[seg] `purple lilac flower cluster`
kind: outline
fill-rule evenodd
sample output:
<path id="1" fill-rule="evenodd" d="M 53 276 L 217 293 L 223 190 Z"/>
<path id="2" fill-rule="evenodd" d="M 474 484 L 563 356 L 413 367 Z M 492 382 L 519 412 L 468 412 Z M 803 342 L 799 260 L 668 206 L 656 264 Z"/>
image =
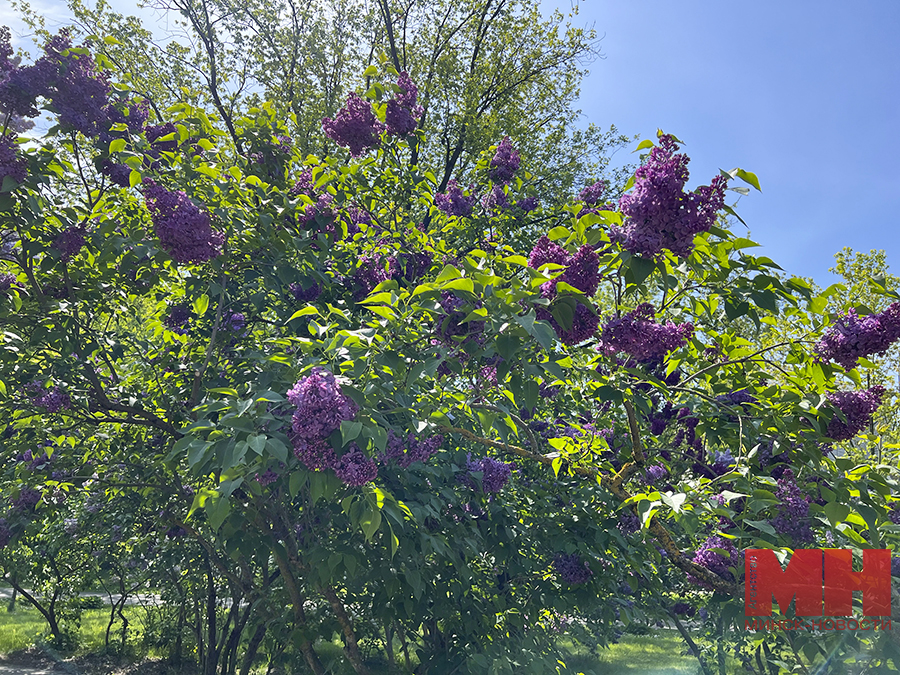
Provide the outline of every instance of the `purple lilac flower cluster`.
<path id="1" fill-rule="evenodd" d="M 801 491 L 797 484 L 792 470 L 787 467 L 778 481 L 775 495 L 779 501 L 778 514 L 769 522 L 775 530 L 783 534 L 794 544 L 803 544 L 812 542 L 814 538 L 809 525 L 809 500 Z"/>
<path id="2" fill-rule="evenodd" d="M 846 417 L 846 423 L 836 412 L 830 421 L 827 430 L 827 435 L 837 441 L 850 440 L 870 422 L 872 416 L 880 405 L 885 392 L 884 387 L 877 385 L 867 390 L 834 392 L 827 395 L 828 402 Z"/>
<path id="3" fill-rule="evenodd" d="M 163 247 L 177 263 L 202 263 L 221 255 L 224 240 L 224 235 L 211 229 L 209 215 L 196 206 L 183 191 L 171 192 L 151 180 L 146 180 L 145 199 L 153 221 L 156 234 Z"/>
<path id="4" fill-rule="evenodd" d="M 51 390 L 48 390 L 39 383 L 32 383 L 28 388 L 30 395 L 32 404 L 36 406 L 42 407 L 49 413 L 55 413 L 61 410 L 71 408 L 71 400 L 68 394 L 62 391 L 58 386 L 54 386 Z"/>
<path id="5" fill-rule="evenodd" d="M 85 244 L 86 240 L 87 227 L 83 224 L 68 227 L 57 236 L 54 241 L 54 246 L 60 253 L 61 259 L 65 262 L 69 261 L 78 254 Z"/>
<path id="6" fill-rule="evenodd" d="M 598 349 L 610 355 L 619 352 L 627 353 L 639 361 L 662 357 L 667 353 L 678 348 L 692 337 L 694 329 L 691 323 L 675 324 L 669 321 L 665 325 L 654 323 L 655 309 L 650 303 L 643 303 L 634 310 L 619 318 L 612 319 L 603 328 Z"/>
<path id="7" fill-rule="evenodd" d="M 892 523 L 900 525 L 900 504 L 896 504 L 891 507 L 889 514 L 889 518 Z"/>
<path id="8" fill-rule="evenodd" d="M 308 303 L 313 302 L 318 298 L 321 293 L 321 288 L 318 283 L 313 282 L 308 288 L 304 289 L 302 284 L 298 282 L 296 283 L 291 283 L 289 289 L 295 301 L 299 303 Z"/>
<path id="9" fill-rule="evenodd" d="M 415 131 L 418 124 L 418 119 L 423 113 L 423 107 L 417 104 L 418 89 L 406 72 L 401 72 L 398 78 L 397 85 L 402 91 L 386 103 L 386 127 L 389 134 L 400 136 L 405 136 Z"/>
<path id="10" fill-rule="evenodd" d="M 375 462 L 364 454 L 355 443 L 351 443 L 347 452 L 339 458 L 334 468 L 335 473 L 342 482 L 353 487 L 358 487 L 374 480 L 377 475 L 377 466 Z"/>
<path id="11" fill-rule="evenodd" d="M 467 461 L 466 468 L 469 473 L 476 473 L 480 472 L 482 475 L 482 487 L 485 493 L 494 494 L 499 493 L 506 484 L 511 476 L 511 471 L 515 465 L 511 463 L 505 463 L 488 457 L 472 460 L 471 455 L 467 455 Z"/>
<path id="12" fill-rule="evenodd" d="M 382 465 L 394 460 L 400 467 L 405 468 L 416 462 L 425 462 L 437 452 L 444 440 L 443 435 L 435 435 L 423 440 L 418 440 L 413 432 L 409 432 L 405 441 L 391 429 L 388 433 L 388 438 L 385 450 L 378 458 Z"/>
<path id="13" fill-rule="evenodd" d="M 732 470 L 736 463 L 735 459 L 729 450 L 721 451 L 714 451 L 710 467 L 714 474 L 718 476 L 724 475 Z"/>
<path id="14" fill-rule="evenodd" d="M 34 509 L 40 501 L 42 495 L 40 490 L 28 487 L 25 487 L 20 490 L 18 497 L 12 500 L 12 505 L 16 510 L 30 511 Z"/>
<path id="15" fill-rule="evenodd" d="M 504 211 L 513 208 L 502 185 L 496 185 L 485 194 L 481 201 L 481 205 L 485 211 L 490 211 L 495 210 Z"/>
<path id="16" fill-rule="evenodd" d="M 443 343 L 449 346 L 457 346 L 457 341 L 453 338 L 463 338 L 463 342 L 474 339 L 477 343 L 483 340 L 482 334 L 486 322 L 480 321 L 473 321 L 462 323 L 468 313 L 462 309 L 468 303 L 447 290 L 441 294 L 440 306 L 446 315 L 440 319 L 437 328 L 438 336 Z"/>
<path id="17" fill-rule="evenodd" d="M 327 136 L 339 145 L 349 148 L 352 156 L 357 157 L 370 148 L 377 147 L 380 142 L 379 136 L 381 127 L 374 114 L 370 103 L 352 91 L 347 100 L 346 106 L 339 111 L 334 119 L 325 117 L 322 121 L 322 126 Z"/>
<path id="18" fill-rule="evenodd" d="M 94 59 L 88 54 L 76 54 L 71 50 L 72 46 L 70 38 L 64 30 L 52 39 L 44 46 L 45 55 L 39 62 L 47 59 L 53 66 L 49 69 L 53 79 L 48 90 L 40 93 L 49 99 L 58 116 L 60 124 L 64 129 L 78 131 L 89 137 L 95 137 L 107 120 L 108 97 L 111 90 L 106 74 L 98 72 Z"/>
<path id="19" fill-rule="evenodd" d="M 163 323 L 173 331 L 182 334 L 187 333 L 186 326 L 192 318 L 192 314 L 191 307 L 189 303 L 174 304 L 169 306 L 167 316 L 163 319 Z"/>
<path id="20" fill-rule="evenodd" d="M 18 184 L 23 183 L 27 176 L 27 159 L 18 154 L 18 146 L 16 142 L 16 138 L 14 134 L 0 135 L 0 186 L 7 175 Z"/>
<path id="21" fill-rule="evenodd" d="M 0 273 L 0 291 L 4 292 L 9 290 L 12 285 L 16 280 L 16 276 L 10 273 Z"/>
<path id="22" fill-rule="evenodd" d="M 539 201 L 538 197 L 526 197 L 520 199 L 516 201 L 515 205 L 522 210 L 527 213 L 536 210 L 539 206 Z"/>
<path id="23" fill-rule="evenodd" d="M 19 67 L 17 61 L 11 58 L 12 51 L 9 45 L 9 33 L 5 31 L 0 36 L 0 97 L 9 113 L 29 117 L 37 117 L 36 99 L 41 96 L 49 100 L 52 108 L 57 113 L 60 125 L 66 131 L 78 131 L 90 137 L 97 136 L 101 126 L 107 123 L 108 97 L 111 89 L 105 74 L 98 71 L 94 60 L 89 54 L 75 53 L 68 31 L 64 29 L 58 34 L 50 38 L 44 46 L 44 55 L 31 66 Z"/>
<path id="24" fill-rule="evenodd" d="M 353 420 L 358 410 L 354 402 L 343 394 L 333 374 L 322 368 L 316 368 L 307 376 L 299 380 L 287 393 L 287 398 L 295 408 L 292 418 L 293 443 L 295 456 L 309 468 L 315 470 L 334 468 L 337 462 L 336 454 L 327 441 L 327 437 L 340 426 L 342 420 Z"/>
<path id="25" fill-rule="evenodd" d="M 640 529 L 641 523 L 637 515 L 629 508 L 625 508 L 620 512 L 618 522 L 616 526 L 623 534 L 632 534 L 636 532 Z"/>
<path id="26" fill-rule="evenodd" d="M 563 282 L 581 291 L 588 297 L 595 295 L 599 282 L 599 257 L 591 246 L 582 246 L 575 254 L 570 256 L 565 249 L 543 236 L 534 247 L 529 256 L 529 266 L 536 269 L 546 264 L 566 265 L 562 274 L 542 285 L 540 295 L 552 301 L 556 296 L 558 283 Z M 599 317 L 587 306 L 579 302 L 576 307 L 571 328 L 567 331 L 556 321 L 549 309 L 541 307 L 537 313 L 538 318 L 550 322 L 562 342 L 568 345 L 577 344 L 593 336 L 599 324 Z"/>
<path id="27" fill-rule="evenodd" d="M 279 475 L 272 468 L 268 468 L 266 471 L 261 474 L 257 473 L 255 478 L 258 483 L 262 486 L 267 486 L 271 484 L 277 480 Z"/>
<path id="28" fill-rule="evenodd" d="M 673 136 L 663 135 L 658 146 L 654 147 L 645 163 L 636 171 L 634 189 L 620 198 L 619 207 L 625 218 L 624 224 L 612 233 L 625 249 L 635 254 L 652 257 L 667 249 L 679 257 L 687 257 L 693 249 L 693 240 L 695 235 L 709 230 L 724 205 L 725 178 L 721 176 L 714 178 L 711 185 L 702 187 L 692 193 L 685 193 L 684 188 L 689 176 L 687 155 L 675 153 L 679 148 Z"/>
<path id="29" fill-rule="evenodd" d="M 355 299 L 360 300 L 365 298 L 382 282 L 392 278 L 399 272 L 399 266 L 396 257 L 392 256 L 387 257 L 366 254 L 361 257 L 359 266 L 352 277 L 356 286 Z"/>
<path id="30" fill-rule="evenodd" d="M 15 458 L 19 463 L 28 463 L 28 471 L 38 471 L 43 469 L 52 463 L 53 459 L 54 458 L 44 452 L 39 455 L 35 455 L 34 451 L 29 450 Z"/>
<path id="31" fill-rule="evenodd" d="M 357 405 L 343 393 L 333 374 L 322 368 L 316 368 L 307 376 L 299 380 L 287 393 L 288 400 L 296 407 L 292 419 L 292 429 L 298 437 L 310 440 L 323 439 L 337 429 L 342 421 L 353 419 L 357 412 Z"/>
<path id="32" fill-rule="evenodd" d="M 859 358 L 882 354 L 896 341 L 900 338 L 900 302 L 895 302 L 882 312 L 868 315 L 860 319 L 855 310 L 851 309 L 846 316 L 840 318 L 826 332 L 816 346 L 816 350 L 823 358 L 833 360 L 849 371 L 856 366 Z"/>
<path id="33" fill-rule="evenodd" d="M 488 172 L 489 178 L 496 184 L 506 184 L 510 182 L 520 165 L 520 160 L 519 153 L 514 149 L 508 136 L 506 136 L 497 147 L 495 154 L 491 160 Z"/>
<path id="34" fill-rule="evenodd" d="M 557 574 L 561 577 L 563 581 L 569 585 L 577 585 L 585 583 L 590 580 L 593 574 L 587 561 L 583 560 L 577 553 L 569 554 L 560 553 L 556 554 L 553 560 L 553 566 Z"/>
<path id="35" fill-rule="evenodd" d="M 578 200 L 584 202 L 590 206 L 593 206 L 600 201 L 606 188 L 606 183 L 603 181 L 599 181 L 583 188 L 578 195 Z"/>
<path id="36" fill-rule="evenodd" d="M 668 471 L 664 466 L 657 464 L 658 465 L 653 465 L 647 468 L 645 472 L 645 480 L 648 484 L 652 485 L 664 479 L 668 475 Z"/>
<path id="37" fill-rule="evenodd" d="M 450 180 L 448 184 L 446 193 L 437 193 L 434 198 L 434 204 L 439 210 L 448 215 L 460 217 L 466 217 L 471 215 L 476 198 L 474 195 L 466 196 L 461 188 L 455 180 Z"/>
<path id="38" fill-rule="evenodd" d="M 716 396 L 717 401 L 730 405 L 755 404 L 758 402 L 756 397 L 751 394 L 746 390 L 740 390 Z"/>
<path id="39" fill-rule="evenodd" d="M 715 535 L 708 538 L 697 551 L 692 561 L 727 580 L 734 580 L 733 574 L 727 568 L 739 565 L 739 555 L 737 549 L 731 541 L 719 535 Z M 705 588 L 711 588 L 705 582 L 688 575 L 689 580 Z M 715 549 L 725 551 L 724 555 Z"/>

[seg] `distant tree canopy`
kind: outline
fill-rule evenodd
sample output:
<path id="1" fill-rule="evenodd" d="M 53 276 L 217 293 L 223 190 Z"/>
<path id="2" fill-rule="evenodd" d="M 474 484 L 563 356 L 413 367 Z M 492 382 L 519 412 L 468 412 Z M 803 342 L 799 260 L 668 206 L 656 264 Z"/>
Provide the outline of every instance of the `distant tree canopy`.
<path id="1" fill-rule="evenodd" d="M 237 120 L 249 110 L 268 100 L 301 154 L 326 154 L 334 148 L 322 132 L 321 121 L 343 107 L 350 90 L 370 88 L 379 55 L 384 54 L 398 72 L 408 72 L 419 88 L 419 126 L 427 136 L 408 161 L 431 166 L 443 190 L 453 177 L 461 183 L 473 182 L 477 157 L 499 138 L 510 136 L 515 142 L 543 200 L 562 204 L 564 194 L 603 177 L 609 185 L 622 185 L 632 167 L 609 172 L 609 156 L 630 141 L 615 129 L 583 124 L 576 103 L 588 65 L 601 56 L 595 30 L 575 26 L 558 12 L 543 18 L 537 0 L 412 0 L 366 3 L 356 0 L 153 0 L 150 4 L 163 13 L 171 38 L 162 39 L 138 19 L 113 12 L 105 0 L 92 8 L 80 0 L 70 0 L 69 7 L 83 35 L 115 35 L 116 41 L 97 41 L 91 44 L 125 74 L 126 83 L 152 100 L 159 111 L 179 101 L 204 107 L 221 119 L 238 154 L 248 150 Z M 38 28 L 42 18 L 32 13 L 27 19 Z"/>

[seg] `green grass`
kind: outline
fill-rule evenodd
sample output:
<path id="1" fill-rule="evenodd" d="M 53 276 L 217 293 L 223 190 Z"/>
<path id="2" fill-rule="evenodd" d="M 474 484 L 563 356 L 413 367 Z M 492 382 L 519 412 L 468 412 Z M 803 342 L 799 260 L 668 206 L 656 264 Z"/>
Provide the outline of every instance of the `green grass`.
<path id="1" fill-rule="evenodd" d="M 662 630 L 651 636 L 625 635 L 618 644 L 611 645 L 609 649 L 601 649 L 599 659 L 582 646 L 573 646 L 570 641 L 562 640 L 560 646 L 566 655 L 563 660 L 573 672 L 581 671 L 598 675 L 696 675 L 698 668 L 696 659 L 682 654 L 684 646 L 679 636 L 672 631 Z M 0 607 L 0 654 L 21 650 L 33 644 L 35 640 L 48 634 L 46 623 L 38 611 L 20 604 L 13 614 Z M 99 652 L 104 647 L 104 637 L 109 615 L 106 609 L 83 611 L 78 651 L 79 655 Z M 323 661 L 335 666 L 341 661 L 342 650 L 340 644 L 319 643 L 317 648 Z M 140 630 L 141 623 L 136 608 L 125 608 L 130 622 L 129 630 Z M 373 673 L 386 672 L 386 668 L 373 664 Z M 113 629 L 112 641 L 117 639 L 117 625 Z M 398 659 L 403 659 L 397 648 Z"/>
<path id="2" fill-rule="evenodd" d="M 23 649 L 33 644 L 39 638 L 49 636 L 49 631 L 46 621 L 38 611 L 30 606 L 17 603 L 16 610 L 11 613 L 6 611 L 5 606 L 0 606 L 0 655 Z M 109 618 L 109 609 L 83 610 L 81 621 L 78 655 L 100 651 L 104 647 L 105 633 Z M 129 632 L 141 625 L 133 608 L 126 608 L 125 613 L 130 620 Z M 121 627 L 121 622 L 113 626 L 111 641 L 115 642 L 118 637 L 117 629 Z"/>
<path id="3" fill-rule="evenodd" d="M 599 649 L 599 659 L 581 645 L 573 647 L 571 642 L 564 640 L 560 643 L 560 647 L 571 655 L 563 659 L 568 667 L 574 671 L 593 671 L 594 675 L 695 675 L 698 671 L 698 662 L 694 657 L 681 655 L 685 645 L 678 636 L 667 631 L 659 631 L 657 635 L 645 636 L 624 635 L 618 643 L 610 645 L 609 649 Z"/>

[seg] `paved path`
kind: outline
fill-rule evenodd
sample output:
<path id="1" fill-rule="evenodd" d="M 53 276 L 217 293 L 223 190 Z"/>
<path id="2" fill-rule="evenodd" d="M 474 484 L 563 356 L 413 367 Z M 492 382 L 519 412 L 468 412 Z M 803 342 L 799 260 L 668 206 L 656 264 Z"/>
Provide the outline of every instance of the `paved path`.
<path id="1" fill-rule="evenodd" d="M 151 594 L 136 594 L 128 596 L 125 605 L 156 605 L 160 604 L 159 597 Z M 98 597 L 102 599 L 105 605 L 109 605 L 109 597 L 106 593 L 90 592 L 80 593 L 78 597 Z M 8 602 L 12 595 L 12 588 L 0 588 L 0 604 Z M 112 594 L 112 601 L 115 602 L 120 598 L 120 594 Z M 0 675 L 8 675 L 1 671 L 0 671 Z M 24 602 L 20 594 L 19 599 Z"/>

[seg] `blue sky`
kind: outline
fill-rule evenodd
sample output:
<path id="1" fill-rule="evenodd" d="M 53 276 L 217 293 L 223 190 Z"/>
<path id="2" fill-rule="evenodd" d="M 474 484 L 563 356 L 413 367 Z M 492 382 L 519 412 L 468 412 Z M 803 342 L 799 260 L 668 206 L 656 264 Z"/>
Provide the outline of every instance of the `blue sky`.
<path id="1" fill-rule="evenodd" d="M 708 183 L 719 169 L 743 168 L 758 174 L 763 192 L 742 197 L 737 208 L 764 252 L 792 274 L 811 276 L 825 286 L 835 280 L 828 272 L 834 253 L 846 245 L 856 250 L 885 249 L 895 274 L 900 268 L 900 81 L 900 2 L 893 0 L 842 2 L 831 0 L 759 0 L 739 3 L 690 0 L 585 0 L 575 23 L 595 25 L 605 59 L 594 62 L 582 87 L 581 107 L 585 120 L 603 127 L 614 124 L 624 133 L 654 139 L 658 127 L 683 139 L 685 152 L 692 158 L 690 187 Z M 543 7 L 570 10 L 571 0 L 544 0 Z"/>
<path id="2" fill-rule="evenodd" d="M 604 58 L 593 63 L 582 88 L 583 121 L 606 127 L 613 123 L 624 133 L 653 139 L 658 127 L 684 140 L 684 149 L 692 158 L 690 187 L 708 183 L 719 169 L 745 168 L 758 174 L 763 191 L 742 198 L 737 208 L 762 250 L 791 273 L 814 277 L 821 284 L 830 283 L 834 252 L 847 245 L 857 250 L 886 249 L 895 274 L 900 268 L 900 136 L 895 127 L 900 115 L 900 3 L 896 0 L 788 0 L 733 3 L 692 0 L 583 0 L 574 23 L 595 25 Z M 111 0 L 115 11 L 138 14 L 150 24 L 156 12 L 136 9 L 134 0 Z M 32 5 L 47 17 L 62 17 L 64 4 L 55 0 L 34 0 Z M 9 4 L 0 0 L 0 23 L 9 24 L 22 35 Z M 568 12 L 574 0 L 542 0 L 547 12 L 556 7 Z M 636 157 L 622 152 L 614 159 L 622 164 Z"/>

